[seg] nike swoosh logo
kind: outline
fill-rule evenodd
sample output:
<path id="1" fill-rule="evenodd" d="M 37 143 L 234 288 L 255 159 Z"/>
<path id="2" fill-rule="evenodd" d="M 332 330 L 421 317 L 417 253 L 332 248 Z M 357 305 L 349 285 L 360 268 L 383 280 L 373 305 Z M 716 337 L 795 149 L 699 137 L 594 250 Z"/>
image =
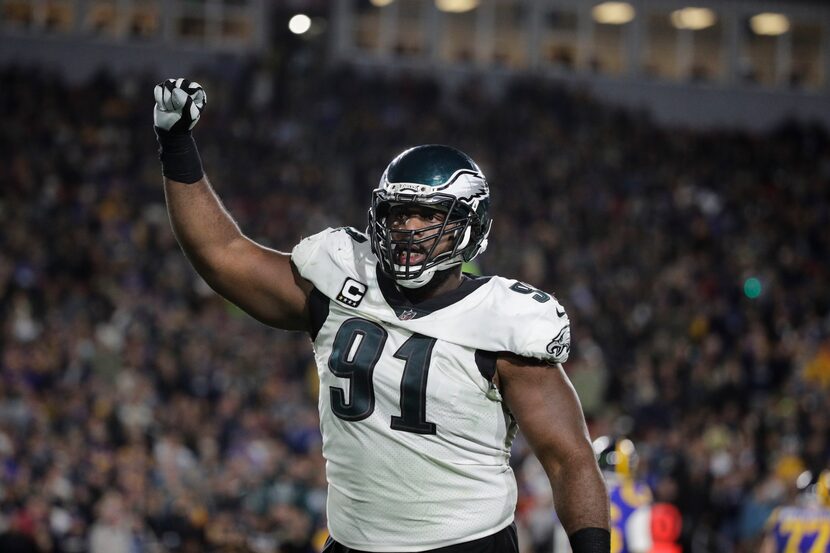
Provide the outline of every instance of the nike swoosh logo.
<path id="1" fill-rule="evenodd" d="M 565 311 L 563 310 L 559 311 L 561 310 L 557 307 L 556 309 L 556 313 L 560 318 L 565 316 Z"/>

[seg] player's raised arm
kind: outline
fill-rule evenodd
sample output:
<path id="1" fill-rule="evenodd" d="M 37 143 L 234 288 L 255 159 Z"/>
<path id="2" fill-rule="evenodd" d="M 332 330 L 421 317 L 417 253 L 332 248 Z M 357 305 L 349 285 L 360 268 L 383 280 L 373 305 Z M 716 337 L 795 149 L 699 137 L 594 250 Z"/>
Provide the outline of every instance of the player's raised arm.
<path id="1" fill-rule="evenodd" d="M 262 322 L 279 328 L 300 330 L 308 327 L 306 305 L 310 284 L 300 278 L 292 266 L 289 255 L 261 246 L 244 236 L 215 193 L 203 172 L 200 157 L 191 133 L 206 104 L 206 94 L 199 84 L 184 79 L 169 79 L 155 87 L 154 123 L 159 143 L 168 211 L 175 236 L 193 266 L 214 290 Z"/>
<path id="2" fill-rule="evenodd" d="M 552 366 L 544 362 L 503 353 L 497 363 L 498 380 L 504 399 L 533 450 L 543 466 L 550 481 L 557 513 L 568 535 L 574 553 L 608 553 L 610 545 L 608 494 L 596 461 L 578 398 L 560 363 Z"/>

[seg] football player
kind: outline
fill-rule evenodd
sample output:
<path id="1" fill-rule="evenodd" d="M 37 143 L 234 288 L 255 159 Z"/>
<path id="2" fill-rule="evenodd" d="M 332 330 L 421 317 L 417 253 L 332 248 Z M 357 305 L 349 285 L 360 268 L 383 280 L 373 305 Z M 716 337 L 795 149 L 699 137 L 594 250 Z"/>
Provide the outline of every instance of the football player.
<path id="1" fill-rule="evenodd" d="M 614 439 L 602 435 L 594 441 L 594 450 L 598 456 L 598 462 L 606 481 L 611 503 L 611 553 L 646 553 L 652 550 L 651 521 L 651 508 L 653 500 L 651 491 L 646 484 L 636 479 L 638 456 L 633 442 L 627 438 Z"/>
<path id="2" fill-rule="evenodd" d="M 513 515 L 518 491 L 508 460 L 518 423 L 548 474 L 560 516 L 576 553 L 609 552 L 608 498 L 590 443 L 578 399 L 562 368 L 570 349 L 570 321 L 556 298 L 519 281 L 496 277 L 472 278 L 461 273 L 461 265 L 485 250 L 491 225 L 489 187 L 480 169 L 468 156 L 447 146 L 419 146 L 403 152 L 388 165 L 372 195 L 367 233 L 351 228 L 328 229 L 302 240 L 289 255 L 261 246 L 245 236 L 221 204 L 204 174 L 191 132 L 207 101 L 200 85 L 178 78 L 155 87 L 154 123 L 159 142 L 167 205 L 175 235 L 193 266 L 215 290 L 259 320 L 276 328 L 308 331 L 311 337 L 320 379 L 319 411 L 328 486 L 328 553 L 437 551 L 510 553 L 518 551 Z"/>
<path id="3" fill-rule="evenodd" d="M 593 443 L 594 450 L 608 490 L 610 501 L 611 553 L 654 553 L 651 526 L 651 509 L 653 500 L 651 492 L 647 485 L 636 480 L 636 472 L 638 457 L 632 441 L 624 438 L 616 439 L 606 436 L 599 436 Z M 557 553 L 568 551 L 567 537 L 558 524 L 555 528 L 553 551 Z"/>
<path id="4" fill-rule="evenodd" d="M 804 491 L 799 497 L 799 504 L 775 509 L 766 524 L 767 534 L 762 544 L 761 553 L 830 553 L 830 468 L 820 473 L 816 479 L 808 471 L 799 477 Z"/>

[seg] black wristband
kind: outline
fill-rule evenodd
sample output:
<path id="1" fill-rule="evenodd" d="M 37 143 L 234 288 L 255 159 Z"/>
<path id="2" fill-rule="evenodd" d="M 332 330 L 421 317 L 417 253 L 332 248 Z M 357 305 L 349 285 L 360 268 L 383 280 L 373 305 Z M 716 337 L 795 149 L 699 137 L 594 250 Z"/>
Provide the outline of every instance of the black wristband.
<path id="1" fill-rule="evenodd" d="M 569 540 L 573 553 L 610 553 L 610 533 L 608 529 L 594 527 L 580 529 L 569 536 Z"/>
<path id="2" fill-rule="evenodd" d="M 169 179 L 187 184 L 192 184 L 200 180 L 204 175 L 202 164 L 196 144 L 190 132 L 171 132 L 155 127 L 159 147 L 159 157 L 161 161 L 163 175 Z"/>

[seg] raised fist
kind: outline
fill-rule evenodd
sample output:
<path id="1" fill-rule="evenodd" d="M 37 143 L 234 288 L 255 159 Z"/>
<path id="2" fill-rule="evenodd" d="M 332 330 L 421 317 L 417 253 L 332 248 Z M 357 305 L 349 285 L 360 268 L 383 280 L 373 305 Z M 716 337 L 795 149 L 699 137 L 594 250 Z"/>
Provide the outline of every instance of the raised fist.
<path id="1" fill-rule="evenodd" d="M 180 78 L 178 79 L 168 79 L 155 86 L 154 91 L 155 102 L 154 113 L 154 123 L 157 128 L 172 132 L 187 133 L 195 126 L 206 104 L 206 94 L 204 90 L 198 83 Z"/>

